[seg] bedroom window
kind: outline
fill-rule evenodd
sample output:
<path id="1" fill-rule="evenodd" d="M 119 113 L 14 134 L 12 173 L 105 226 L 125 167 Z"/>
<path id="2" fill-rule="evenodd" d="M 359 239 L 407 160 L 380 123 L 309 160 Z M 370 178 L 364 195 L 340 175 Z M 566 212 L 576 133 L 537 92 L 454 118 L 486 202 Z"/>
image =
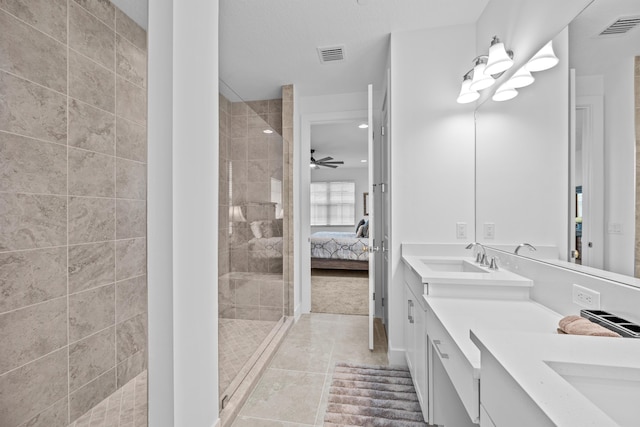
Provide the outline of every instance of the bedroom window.
<path id="1" fill-rule="evenodd" d="M 351 226 L 355 225 L 355 182 L 312 182 L 310 192 L 311 205 L 310 209 L 311 213 L 311 226 Z"/>

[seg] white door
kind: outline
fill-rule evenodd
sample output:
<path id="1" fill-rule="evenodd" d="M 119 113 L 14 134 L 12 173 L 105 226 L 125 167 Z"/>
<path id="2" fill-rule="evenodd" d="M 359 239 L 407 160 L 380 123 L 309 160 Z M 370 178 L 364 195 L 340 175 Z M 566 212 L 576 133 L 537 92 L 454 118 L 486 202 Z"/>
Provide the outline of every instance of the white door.
<path id="1" fill-rule="evenodd" d="M 372 94 L 373 88 L 371 84 L 368 87 L 368 176 L 368 188 L 369 198 L 368 202 L 369 210 L 369 301 L 369 349 L 373 351 L 374 345 L 374 329 L 375 307 L 374 295 L 375 289 L 375 256 L 377 252 L 375 230 L 375 213 L 374 174 L 374 165 L 373 124 L 373 101 Z"/>

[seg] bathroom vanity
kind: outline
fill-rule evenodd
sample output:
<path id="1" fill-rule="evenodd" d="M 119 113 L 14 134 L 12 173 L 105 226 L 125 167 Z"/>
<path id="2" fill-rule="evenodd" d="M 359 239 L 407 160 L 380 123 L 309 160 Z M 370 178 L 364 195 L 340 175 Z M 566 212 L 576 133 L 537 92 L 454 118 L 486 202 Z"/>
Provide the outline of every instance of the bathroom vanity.
<path id="1" fill-rule="evenodd" d="M 403 266 L 405 309 L 404 323 L 405 355 L 426 421 L 447 427 L 481 426 L 486 427 L 537 426 L 630 426 L 640 418 L 640 410 L 634 402 L 640 401 L 640 340 L 615 338 L 558 335 L 556 329 L 563 315 L 531 299 L 530 294 L 535 282 L 528 278 L 503 269 L 495 271 L 478 265 L 470 256 L 417 256 L 414 250 L 404 251 Z"/>

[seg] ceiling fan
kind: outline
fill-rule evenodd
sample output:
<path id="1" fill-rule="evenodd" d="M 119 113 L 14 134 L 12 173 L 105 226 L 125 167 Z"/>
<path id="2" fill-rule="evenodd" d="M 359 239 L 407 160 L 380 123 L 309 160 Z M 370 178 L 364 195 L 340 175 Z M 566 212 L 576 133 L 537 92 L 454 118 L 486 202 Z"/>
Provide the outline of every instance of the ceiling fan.
<path id="1" fill-rule="evenodd" d="M 310 168 L 318 169 L 320 165 L 321 166 L 332 168 L 336 168 L 340 165 L 345 163 L 342 161 L 331 161 L 334 159 L 331 157 L 325 157 L 321 159 L 317 160 L 313 157 L 315 150 L 311 148 Z"/>

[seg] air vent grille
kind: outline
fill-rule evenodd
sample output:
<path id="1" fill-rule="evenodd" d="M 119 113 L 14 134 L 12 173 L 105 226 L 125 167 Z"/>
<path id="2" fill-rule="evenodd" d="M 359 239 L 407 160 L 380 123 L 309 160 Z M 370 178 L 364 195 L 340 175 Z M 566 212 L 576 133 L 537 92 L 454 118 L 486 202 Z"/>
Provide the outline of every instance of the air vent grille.
<path id="1" fill-rule="evenodd" d="M 321 47 L 317 48 L 321 63 L 337 62 L 345 60 L 345 51 L 344 46 L 333 46 L 329 47 Z"/>
<path id="2" fill-rule="evenodd" d="M 600 33 L 601 36 L 612 35 L 621 35 L 626 33 L 634 28 L 640 24 L 640 16 L 634 16 L 632 17 L 626 17 L 617 19 L 614 23 L 609 26 Z"/>

